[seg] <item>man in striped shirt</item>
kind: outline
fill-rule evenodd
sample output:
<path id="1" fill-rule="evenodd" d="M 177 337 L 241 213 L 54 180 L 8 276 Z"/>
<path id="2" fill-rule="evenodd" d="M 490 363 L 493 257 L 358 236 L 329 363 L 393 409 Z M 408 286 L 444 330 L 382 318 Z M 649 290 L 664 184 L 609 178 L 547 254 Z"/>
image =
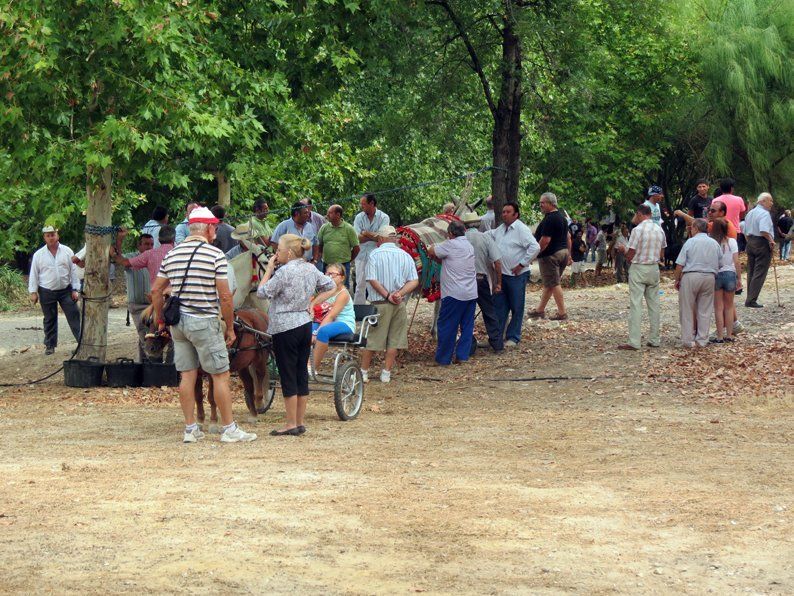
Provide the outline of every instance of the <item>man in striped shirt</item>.
<path id="1" fill-rule="evenodd" d="M 649 315 L 650 331 L 647 346 L 652 347 L 660 347 L 660 321 L 659 286 L 660 276 L 658 262 L 663 259 L 666 240 L 663 229 L 652 221 L 652 209 L 646 204 L 640 204 L 632 222 L 637 225 L 632 231 L 627 245 L 620 245 L 615 248 L 625 254 L 626 260 L 631 263 L 629 270 L 630 307 L 629 326 L 629 343 L 619 345 L 618 349 L 635 351 L 640 349 L 641 340 L 642 302 L 644 296 Z"/>
<path id="2" fill-rule="evenodd" d="M 370 302 L 375 305 L 379 314 L 378 325 L 371 329 L 368 336 L 367 349 L 362 351 L 361 368 L 364 380 L 368 383 L 368 371 L 374 351 L 386 351 L 384 366 L 380 379 L 384 383 L 390 382 L 390 374 L 399 349 L 407 349 L 408 345 L 407 333 L 408 329 L 406 307 L 404 300 L 418 285 L 418 277 L 415 263 L 409 255 L 396 245 L 397 235 L 395 228 L 386 225 L 376 233 L 378 247 L 369 255 L 366 268 L 367 296 Z"/>
<path id="3" fill-rule="evenodd" d="M 254 441 L 258 436 L 242 430 L 233 419 L 229 381 L 229 360 L 227 348 L 236 340 L 233 323 L 233 301 L 227 278 L 228 263 L 223 252 L 212 244 L 219 221 L 207 208 L 197 207 L 191 211 L 188 220 L 189 234 L 181 244 L 173 249 L 165 256 L 152 291 L 154 312 L 161 330 L 166 326 L 162 318 L 164 289 L 170 283 L 172 295 L 180 297 L 180 321 L 170 328 L 174 343 L 174 362 L 181 375 L 179 397 L 185 420 L 184 443 L 195 443 L 204 436 L 196 423 L 194 408 L 195 400 L 195 387 L 199 366 L 212 377 L 214 397 L 219 410 L 223 427 L 221 442 Z M 225 334 L 221 329 L 219 318 L 219 304 L 226 326 Z"/>

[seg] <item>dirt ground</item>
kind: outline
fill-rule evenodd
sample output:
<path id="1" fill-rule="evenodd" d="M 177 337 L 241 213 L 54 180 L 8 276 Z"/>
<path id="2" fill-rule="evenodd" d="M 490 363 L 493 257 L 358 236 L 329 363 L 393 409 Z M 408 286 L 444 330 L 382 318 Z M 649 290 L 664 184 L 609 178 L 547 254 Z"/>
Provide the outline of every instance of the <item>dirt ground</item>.
<path id="1" fill-rule="evenodd" d="M 65 389 L 60 374 L 40 385 L 0 390 L 0 593 L 309 593 L 650 593 L 794 593 L 794 371 L 789 347 L 794 336 L 794 265 L 778 267 L 783 310 L 775 306 L 774 279 L 767 280 L 760 310 L 738 309 L 747 330 L 736 343 L 686 353 L 678 346 L 677 297 L 669 281 L 663 283 L 663 346 L 627 354 L 614 348 L 625 339 L 628 298 L 625 285 L 566 291 L 571 321 L 527 323 L 520 348 L 498 356 L 480 349 L 472 361 L 446 368 L 430 367 L 432 344 L 425 339 L 430 307 L 422 305 L 412 332 L 412 349 L 388 386 L 373 380 L 367 387 L 364 411 L 355 422 L 338 421 L 329 392 L 313 392 L 305 436 L 296 439 L 267 437 L 284 412 L 279 400 L 254 428 L 261 438 L 252 444 L 222 446 L 214 435 L 195 445 L 182 445 L 180 415 L 173 389 Z M 58 364 L 33 348 L 0 358 L 0 377 L 6 382 L 30 378 Z M 132 354 L 132 333 L 126 328 L 114 336 L 110 356 Z M 235 410 L 241 421 L 246 417 L 238 387 Z M 537 304 L 537 287 L 528 294 L 528 309 Z"/>

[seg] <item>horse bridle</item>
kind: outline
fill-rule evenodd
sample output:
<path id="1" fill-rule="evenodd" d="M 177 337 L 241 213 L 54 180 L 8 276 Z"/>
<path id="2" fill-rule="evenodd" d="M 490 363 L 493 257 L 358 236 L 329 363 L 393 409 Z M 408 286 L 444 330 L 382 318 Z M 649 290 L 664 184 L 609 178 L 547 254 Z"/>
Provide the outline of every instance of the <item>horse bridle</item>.
<path id="1" fill-rule="evenodd" d="M 272 336 L 266 333 L 256 329 L 247 324 L 239 317 L 235 316 L 233 325 L 235 330 L 236 338 L 234 343 L 228 350 L 230 360 L 234 358 L 239 352 L 257 350 L 268 350 L 272 348 Z M 254 335 L 256 339 L 256 343 L 252 346 L 244 348 L 239 347 L 242 337 L 247 333 Z"/>

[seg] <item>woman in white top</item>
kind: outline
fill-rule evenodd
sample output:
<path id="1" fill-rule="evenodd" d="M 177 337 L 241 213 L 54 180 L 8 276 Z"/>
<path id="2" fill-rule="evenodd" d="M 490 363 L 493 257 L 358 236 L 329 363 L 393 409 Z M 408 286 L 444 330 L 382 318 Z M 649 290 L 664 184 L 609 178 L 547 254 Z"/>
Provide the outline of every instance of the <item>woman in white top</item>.
<path id="1" fill-rule="evenodd" d="M 733 342 L 734 306 L 734 295 L 736 290 L 741 288 L 740 265 L 738 259 L 738 245 L 736 240 L 727 236 L 728 230 L 727 220 L 721 218 L 714 220 L 711 226 L 710 236 L 719 243 L 722 251 L 720 262 L 720 267 L 716 280 L 714 296 L 714 307 L 716 323 L 716 337 L 710 341 L 714 343 Z"/>

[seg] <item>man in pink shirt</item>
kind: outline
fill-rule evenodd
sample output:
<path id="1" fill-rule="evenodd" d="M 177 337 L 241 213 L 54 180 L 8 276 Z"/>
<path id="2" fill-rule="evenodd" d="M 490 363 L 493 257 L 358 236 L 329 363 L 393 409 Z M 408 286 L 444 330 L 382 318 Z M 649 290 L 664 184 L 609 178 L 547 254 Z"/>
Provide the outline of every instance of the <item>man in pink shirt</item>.
<path id="1" fill-rule="evenodd" d="M 174 247 L 175 229 L 169 225 L 161 225 L 159 232 L 159 238 L 160 246 L 146 251 L 134 257 L 128 259 L 118 254 L 114 255 L 114 260 L 118 265 L 136 270 L 146 268 L 148 271 L 151 285 L 155 282 L 162 262 L 166 254 Z"/>
<path id="2" fill-rule="evenodd" d="M 744 199 L 733 194 L 735 182 L 732 178 L 726 178 L 720 181 L 720 189 L 722 193 L 718 198 L 726 206 L 726 219 L 732 223 L 737 231 L 739 227 L 741 215 L 747 211 L 747 208 Z"/>

